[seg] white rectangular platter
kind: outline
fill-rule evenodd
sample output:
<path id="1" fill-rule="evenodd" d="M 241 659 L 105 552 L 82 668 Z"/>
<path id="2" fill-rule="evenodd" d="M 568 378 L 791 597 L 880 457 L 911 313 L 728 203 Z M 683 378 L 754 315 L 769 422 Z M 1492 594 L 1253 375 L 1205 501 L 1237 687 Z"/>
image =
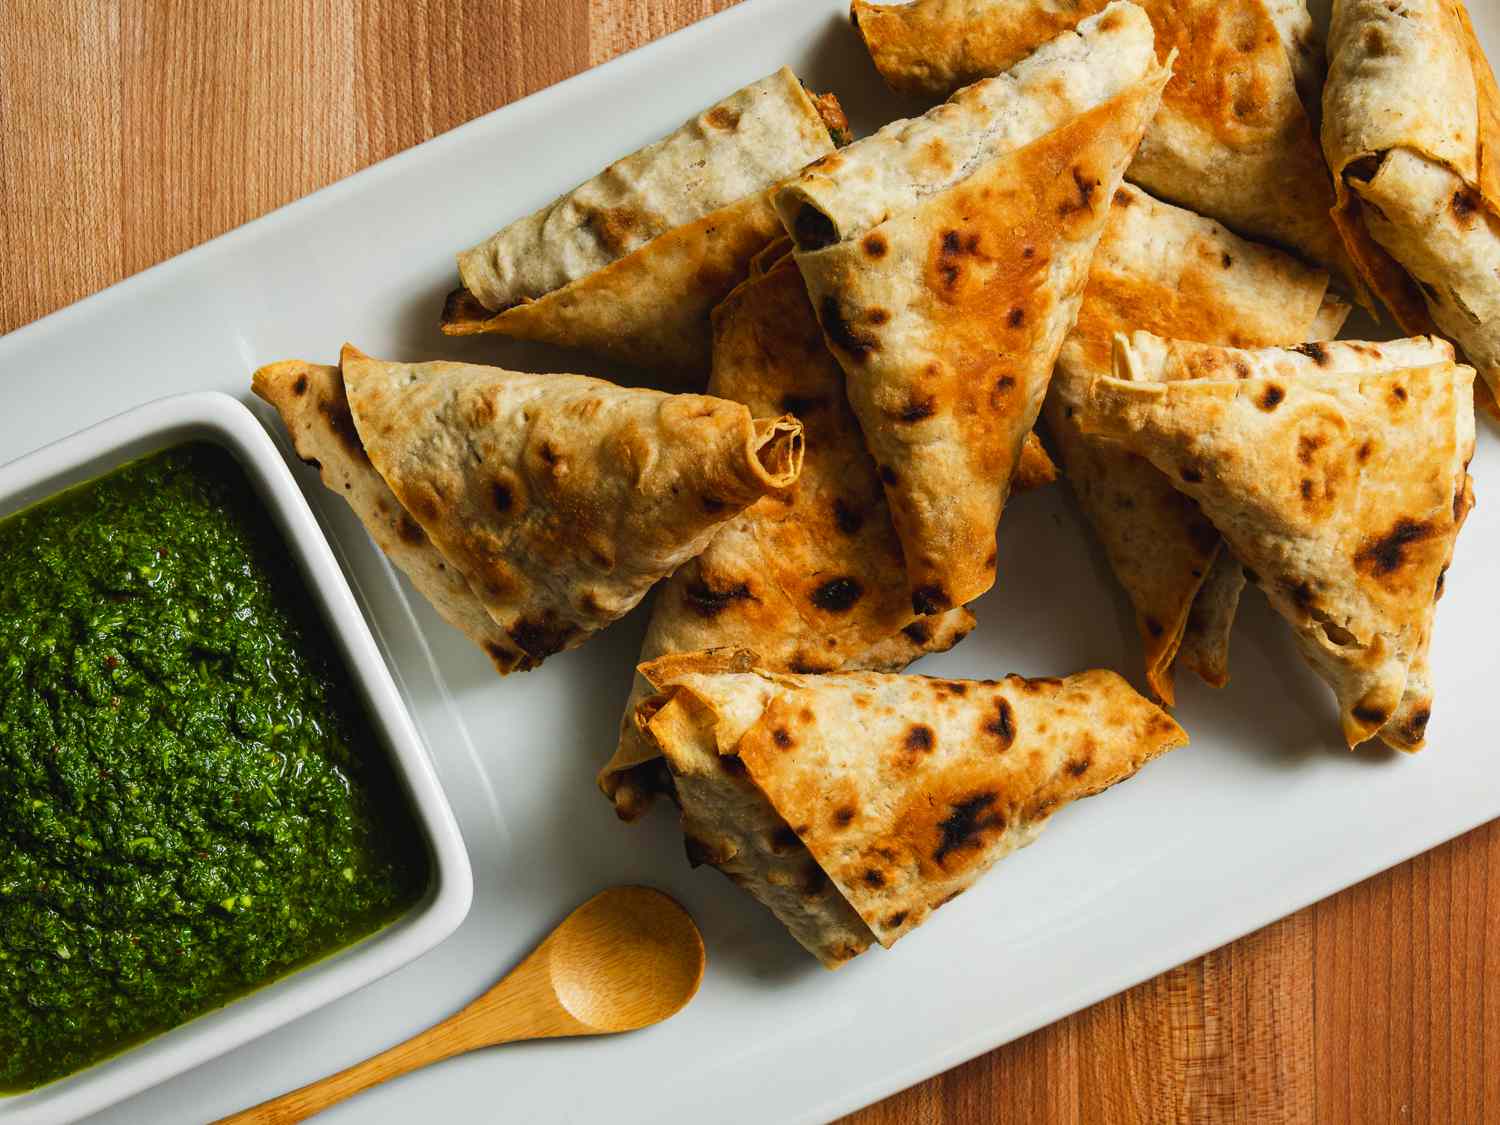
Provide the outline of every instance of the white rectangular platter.
<path id="1" fill-rule="evenodd" d="M 1500 814 L 1494 764 L 1500 715 L 1493 705 L 1500 540 L 1500 430 L 1483 421 L 1473 471 L 1480 504 L 1461 537 L 1438 618 L 1433 656 L 1438 694 L 1427 751 L 1415 757 L 1341 749 L 1332 696 L 1296 656 L 1289 634 L 1258 595 L 1249 595 L 1234 640 L 1232 685 L 1214 693 L 1184 678 L 1179 716 L 1194 744 L 1148 767 L 1134 783 L 1061 813 L 1036 846 L 1009 859 L 892 952 L 873 951 L 838 973 L 823 972 L 763 910 L 715 873 L 689 871 L 672 818 L 663 809 L 635 828 L 619 824 L 592 779 L 611 748 L 645 619 L 641 610 L 582 649 L 503 680 L 396 577 L 339 499 L 297 469 L 416 716 L 472 852 L 477 895 L 469 919 L 449 942 L 395 976 L 109 1111 L 108 1121 L 152 1124 L 209 1120 L 346 1065 L 444 1016 L 509 968 L 573 905 L 609 883 L 652 882 L 678 896 L 702 924 L 711 963 L 700 997 L 673 1022 L 630 1037 L 506 1048 L 459 1059 L 366 1095 L 327 1116 L 338 1121 L 816 1122 L 877 1099 L 1202 953 Z M 452 255 L 742 84 L 789 62 L 814 88 L 837 91 L 861 132 L 913 108 L 884 94 L 838 0 L 755 0 L 429 142 L 0 340 L 0 459 L 6 459 L 143 401 L 178 390 L 220 389 L 247 399 L 249 371 L 275 358 L 333 359 L 344 339 L 388 359 L 451 357 L 608 373 L 575 357 L 439 336 L 434 322 L 454 275 Z M 1041 675 L 1112 665 L 1140 683 L 1138 646 L 1126 603 L 1063 485 L 1014 501 L 1000 526 L 999 586 L 976 606 L 981 627 L 956 650 L 919 668 L 954 676 Z M 1500 58 L 1500 12 L 1483 0 L 1470 7 L 1492 58 Z"/>

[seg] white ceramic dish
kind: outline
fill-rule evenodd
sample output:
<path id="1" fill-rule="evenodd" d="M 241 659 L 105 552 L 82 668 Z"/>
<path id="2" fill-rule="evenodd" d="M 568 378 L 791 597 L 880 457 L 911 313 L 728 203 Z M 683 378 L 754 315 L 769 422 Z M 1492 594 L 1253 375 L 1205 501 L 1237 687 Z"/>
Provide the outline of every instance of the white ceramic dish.
<path id="1" fill-rule="evenodd" d="M 416 959 L 452 933 L 462 922 L 472 899 L 472 875 L 459 831 L 426 752 L 329 547 L 280 455 L 254 417 L 238 401 L 217 392 L 177 394 L 133 409 L 0 467 L 0 516 L 23 509 L 70 486 L 100 477 L 126 462 L 189 441 L 210 441 L 228 450 L 241 465 L 281 533 L 345 665 L 406 794 L 429 854 L 431 877 L 423 898 L 398 920 L 355 945 L 100 1064 L 27 1094 L 0 1099 L 0 1122 L 35 1123 L 69 1121 L 127 1097 L 333 1001 Z"/>
<path id="2" fill-rule="evenodd" d="M 873 951 L 836 974 L 822 972 L 759 907 L 714 873 L 689 871 L 672 818 L 660 812 L 634 828 L 618 825 L 592 779 L 611 748 L 645 619 L 642 611 L 537 672 L 497 680 L 485 657 L 442 623 L 381 560 L 344 504 L 304 469 L 297 477 L 329 534 L 433 753 L 476 865 L 475 908 L 453 938 L 407 969 L 114 1109 L 107 1121 L 143 1125 L 209 1120 L 345 1066 L 448 1014 L 510 967 L 571 907 L 606 884 L 649 881 L 667 888 L 693 911 L 709 944 L 709 973 L 695 1002 L 674 1021 L 632 1036 L 507 1048 L 453 1060 L 330 1111 L 327 1122 L 516 1121 L 751 1123 L 824 1121 L 951 1066 L 1208 950 L 1498 815 L 1494 623 L 1500 615 L 1500 432 L 1484 422 L 1473 467 L 1480 501 L 1461 538 L 1437 622 L 1431 749 L 1413 758 L 1341 749 L 1332 697 L 1301 663 L 1284 625 L 1251 594 L 1234 639 L 1233 684 L 1217 693 L 1185 681 L 1178 715 L 1195 743 L 1153 764 L 1134 782 L 1061 814 L 1035 847 L 1010 858 L 891 953 Z M 0 340 L 0 449 L 19 452 L 136 403 L 173 390 L 215 388 L 248 398 L 248 374 L 257 364 L 294 355 L 329 362 L 346 337 L 376 356 L 481 358 L 536 369 L 602 369 L 556 353 L 440 337 L 434 323 L 454 275 L 452 255 L 743 83 L 790 62 L 814 87 L 836 89 L 862 132 L 913 107 L 884 93 L 848 24 L 845 0 L 754 0 L 416 148 Z M 980 629 L 955 650 L 920 667 L 950 675 L 1044 674 L 1113 665 L 1141 683 L 1135 628 L 1102 555 L 1063 486 L 1020 498 L 1006 511 L 1000 534 L 999 587 L 979 602 Z M 1500 57 L 1500 9 L 1475 3 L 1471 11 L 1492 57 Z"/>

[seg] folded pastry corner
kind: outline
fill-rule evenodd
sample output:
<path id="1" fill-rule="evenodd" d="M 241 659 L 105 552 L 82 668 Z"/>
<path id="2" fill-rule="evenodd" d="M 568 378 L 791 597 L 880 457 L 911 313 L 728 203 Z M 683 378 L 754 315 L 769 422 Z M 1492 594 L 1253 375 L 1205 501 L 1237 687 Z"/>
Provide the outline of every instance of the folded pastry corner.
<path id="1" fill-rule="evenodd" d="M 880 473 L 904 555 L 913 608 L 919 614 L 942 613 L 985 592 L 995 581 L 995 532 L 1026 438 L 1036 418 L 1059 346 L 1077 311 L 1078 297 L 1114 192 L 1160 99 L 1169 70 L 1157 63 L 1149 19 L 1131 3 L 1115 3 L 1019 62 L 1010 72 L 970 85 L 924 117 L 897 122 L 814 164 L 775 195 L 776 207 L 796 246 L 796 260 L 831 349 L 848 376 L 848 396 Z"/>
<path id="2" fill-rule="evenodd" d="M 1500 148 L 1500 96 L 1494 75 L 1476 39 L 1463 0 L 1414 0 L 1393 5 L 1380 0 L 1335 0 L 1329 38 L 1330 69 L 1324 97 L 1322 141 L 1338 195 L 1333 217 L 1355 261 L 1402 327 L 1411 334 L 1439 330 L 1454 340 L 1490 387 L 1480 402 L 1490 407 L 1500 383 L 1500 174 L 1493 156 Z"/>
<path id="3" fill-rule="evenodd" d="M 588 350 L 672 376 L 701 378 L 708 368 L 709 310 L 745 276 L 748 260 L 781 234 L 768 194 L 774 185 L 847 139 L 847 122 L 833 94 L 812 96 L 786 67 L 739 90 L 694 117 L 670 135 L 612 164 L 593 178 L 529 216 L 515 222 L 457 257 L 462 286 L 447 296 L 441 327 L 449 335 L 494 333 Z"/>
<path id="4" fill-rule="evenodd" d="M 636 720 L 667 762 L 694 861 L 713 863 L 772 910 L 798 941 L 830 968 L 845 962 L 876 941 L 888 947 L 966 889 L 999 859 L 1034 840 L 1057 809 L 1121 782 L 1154 758 L 1188 741 L 1180 727 L 1111 671 L 1090 671 L 1063 678 L 962 681 L 863 672 L 810 675 L 772 673 L 758 666 L 752 654 L 721 651 L 672 657 L 640 666 L 655 692 L 637 704 Z"/>
<path id="5" fill-rule="evenodd" d="M 1420 338 L 1380 343 L 1339 341 L 1282 349 L 1237 350 L 1136 334 L 1117 339 L 1119 377 L 1096 380 L 1080 413 L 1084 431 L 1102 433 L 1149 460 L 1197 503 L 1281 616 L 1292 626 L 1301 654 L 1338 696 L 1343 733 L 1351 748 L 1377 735 L 1393 747 L 1419 749 L 1432 702 L 1426 662 L 1434 611 L 1457 535 L 1473 499 L 1467 467 L 1474 448 L 1473 369 L 1455 364 L 1451 348 L 1442 341 Z"/>

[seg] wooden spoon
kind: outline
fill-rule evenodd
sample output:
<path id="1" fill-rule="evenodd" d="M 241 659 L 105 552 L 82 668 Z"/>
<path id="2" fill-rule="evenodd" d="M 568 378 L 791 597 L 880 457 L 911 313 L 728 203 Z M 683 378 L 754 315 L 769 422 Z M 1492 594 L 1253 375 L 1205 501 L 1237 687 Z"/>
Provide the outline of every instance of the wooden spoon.
<path id="1" fill-rule="evenodd" d="M 221 1123 L 287 1123 L 300 1121 L 371 1086 L 426 1065 L 477 1048 L 530 1039 L 616 1033 L 643 1028 L 669 1018 L 685 1006 L 697 992 L 706 965 L 703 941 L 690 916 L 674 899 L 661 892 L 638 885 L 608 889 L 579 906 L 508 976 L 451 1017 L 378 1055 L 321 1080 L 223 1119 Z"/>

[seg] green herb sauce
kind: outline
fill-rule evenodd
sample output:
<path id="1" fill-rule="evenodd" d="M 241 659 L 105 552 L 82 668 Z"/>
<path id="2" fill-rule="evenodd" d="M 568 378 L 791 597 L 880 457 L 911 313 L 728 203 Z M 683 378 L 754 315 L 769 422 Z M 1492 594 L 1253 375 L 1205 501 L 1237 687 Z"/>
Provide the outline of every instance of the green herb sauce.
<path id="1" fill-rule="evenodd" d="M 427 883 L 427 857 L 387 765 L 276 530 L 235 461 L 215 445 L 193 444 L 166 451 L 0 522 L 0 1091 L 16 1092 L 50 1081 L 195 1016 L 379 928 L 414 902 Z"/>

